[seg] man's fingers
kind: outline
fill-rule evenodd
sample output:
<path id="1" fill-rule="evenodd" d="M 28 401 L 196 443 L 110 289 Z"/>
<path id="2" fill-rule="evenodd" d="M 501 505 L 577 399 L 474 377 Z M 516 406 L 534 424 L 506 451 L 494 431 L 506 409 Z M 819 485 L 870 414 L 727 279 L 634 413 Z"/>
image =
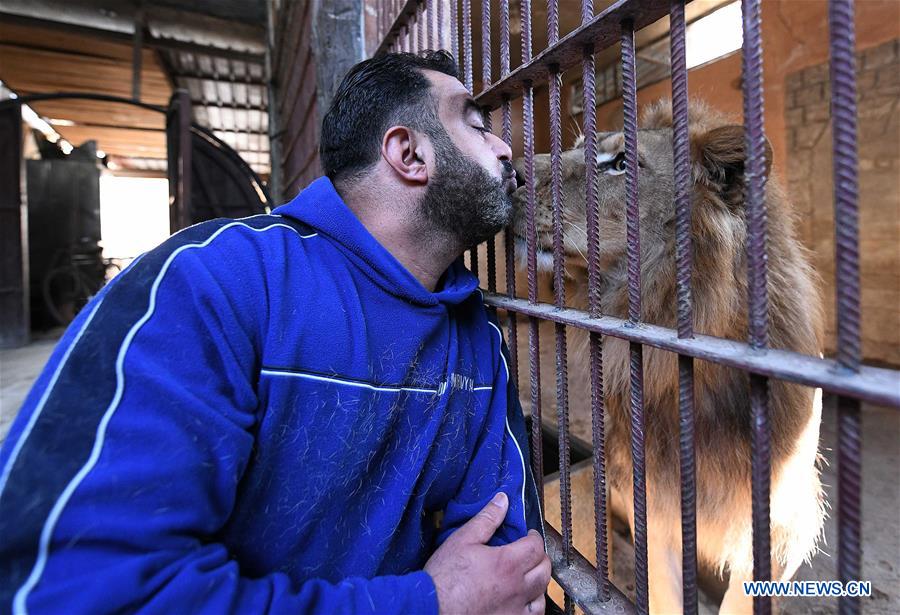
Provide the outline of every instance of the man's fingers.
<path id="1" fill-rule="evenodd" d="M 526 595 L 530 598 L 538 597 L 542 598 L 550 581 L 552 569 L 550 559 L 545 555 L 543 559 L 537 566 L 530 570 L 525 574 L 524 583 L 526 590 Z"/>
<path id="2" fill-rule="evenodd" d="M 503 522 L 507 513 L 509 501 L 505 493 L 499 492 L 484 508 L 465 524 L 457 530 L 455 536 L 467 542 L 487 543 Z"/>
<path id="3" fill-rule="evenodd" d="M 544 549 L 544 543 L 540 534 L 536 530 L 531 530 L 528 535 L 516 541 L 497 548 L 505 550 L 504 557 L 518 564 L 518 569 L 526 571 L 530 570 L 539 564 L 546 556 Z"/>

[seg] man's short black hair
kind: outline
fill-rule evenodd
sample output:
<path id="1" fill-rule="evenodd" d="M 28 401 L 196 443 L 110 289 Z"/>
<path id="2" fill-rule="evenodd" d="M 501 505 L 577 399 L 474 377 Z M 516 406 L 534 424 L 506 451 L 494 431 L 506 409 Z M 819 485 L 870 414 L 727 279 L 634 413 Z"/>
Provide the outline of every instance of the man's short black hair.
<path id="1" fill-rule="evenodd" d="M 355 65 L 342 80 L 323 119 L 320 140 L 320 160 L 325 174 L 335 183 L 360 175 L 377 162 L 384 133 L 392 125 L 403 125 L 433 135 L 445 132 L 438 118 L 437 102 L 431 94 L 429 79 L 422 73 L 423 69 L 437 71 L 458 79 L 458 66 L 452 55 L 443 50 L 437 51 L 424 51 L 419 55 L 404 52 L 388 54 L 366 60 Z"/>

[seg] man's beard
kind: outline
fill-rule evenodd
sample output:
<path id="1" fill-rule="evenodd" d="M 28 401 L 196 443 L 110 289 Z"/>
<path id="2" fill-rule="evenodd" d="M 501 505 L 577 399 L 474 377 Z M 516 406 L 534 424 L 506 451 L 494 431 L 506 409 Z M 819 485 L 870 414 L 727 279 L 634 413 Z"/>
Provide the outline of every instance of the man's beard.
<path id="1" fill-rule="evenodd" d="M 422 203 L 421 212 L 427 229 L 452 236 L 457 241 L 460 251 L 473 246 L 493 236 L 509 223 L 513 210 L 512 198 L 507 192 L 503 181 L 490 175 L 486 170 L 458 149 L 445 132 L 437 136 L 432 135 L 436 159 L 436 173 L 429 183 Z"/>

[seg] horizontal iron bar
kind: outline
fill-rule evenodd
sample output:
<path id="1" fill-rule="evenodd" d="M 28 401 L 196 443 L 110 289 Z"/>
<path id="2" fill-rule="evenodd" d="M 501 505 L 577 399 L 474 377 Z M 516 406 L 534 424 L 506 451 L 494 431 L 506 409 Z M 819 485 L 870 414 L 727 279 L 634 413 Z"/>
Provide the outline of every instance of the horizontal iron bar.
<path id="1" fill-rule="evenodd" d="M 582 63 L 584 48 L 591 46 L 595 54 L 620 41 L 622 20 L 629 19 L 633 21 L 635 31 L 647 26 L 668 15 L 670 10 L 670 0 L 618 0 L 587 23 L 574 30 L 556 43 L 550 46 L 527 63 L 522 65 L 476 97 L 478 104 L 491 110 L 500 107 L 504 98 L 514 99 L 521 95 L 525 82 L 535 83 L 547 80 L 551 67 L 556 67 L 559 73 Z"/>
<path id="2" fill-rule="evenodd" d="M 417 7 L 420 0 L 407 0 L 407 1 L 395 18 L 389 29 L 385 34 L 383 40 L 372 57 L 376 57 L 385 54 L 389 51 L 391 45 L 399 36 L 404 26 L 410 25 L 413 17 L 415 17 L 417 12 Z"/>
<path id="3" fill-rule="evenodd" d="M 605 615 L 611 614 L 622 615 L 635 613 L 635 607 L 622 592 L 611 583 L 609 585 L 610 599 L 604 602 L 599 599 L 595 567 L 576 550 L 572 549 L 572 563 L 567 565 L 563 551 L 562 537 L 552 526 L 544 524 L 547 553 L 552 563 L 553 577 L 578 606 L 588 615 L 594 614 Z"/>
<path id="4" fill-rule="evenodd" d="M 861 365 L 858 374 L 839 366 L 836 361 L 809 356 L 793 351 L 773 349 L 752 349 L 745 343 L 704 335 L 679 339 L 676 330 L 650 324 L 633 324 L 623 319 L 606 316 L 592 318 L 585 312 L 569 308 L 559 309 L 553 305 L 544 303 L 531 304 L 526 300 L 484 292 L 485 303 L 495 307 L 659 348 L 669 351 L 745 370 L 754 373 L 823 389 L 830 392 L 900 409 L 900 371 Z"/>

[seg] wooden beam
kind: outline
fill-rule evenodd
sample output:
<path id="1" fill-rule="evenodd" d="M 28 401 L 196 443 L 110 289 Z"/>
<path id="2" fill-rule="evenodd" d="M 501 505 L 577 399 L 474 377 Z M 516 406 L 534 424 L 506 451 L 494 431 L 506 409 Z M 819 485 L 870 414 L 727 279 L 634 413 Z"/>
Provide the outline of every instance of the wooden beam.
<path id="1" fill-rule="evenodd" d="M 75 34 L 128 45 L 133 41 L 132 33 L 120 32 L 93 27 L 16 15 L 0 12 L 0 23 L 32 27 L 38 27 L 68 34 Z M 264 62 L 264 53 L 238 50 L 208 45 L 204 45 L 171 39 L 148 37 L 143 43 L 143 47 L 151 49 L 182 51 L 229 59 L 260 63 Z"/>

